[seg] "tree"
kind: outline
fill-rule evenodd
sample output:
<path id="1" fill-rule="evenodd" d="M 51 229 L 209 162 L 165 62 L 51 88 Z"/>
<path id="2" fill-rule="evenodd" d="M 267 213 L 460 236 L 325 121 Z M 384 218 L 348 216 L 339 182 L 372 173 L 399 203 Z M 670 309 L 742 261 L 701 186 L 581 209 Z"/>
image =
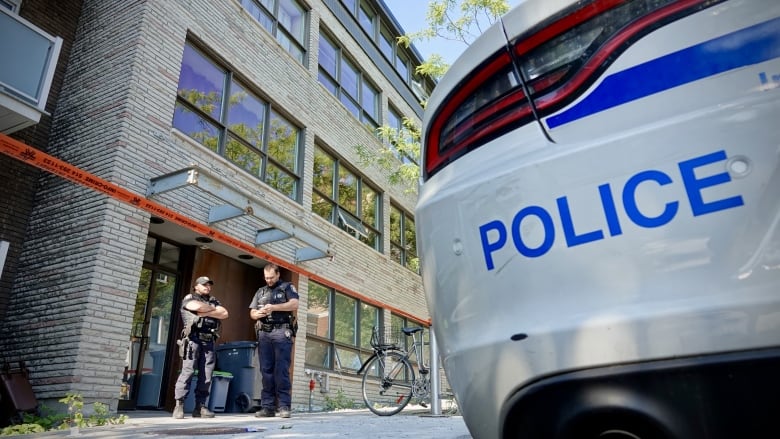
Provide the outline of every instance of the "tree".
<path id="1" fill-rule="evenodd" d="M 422 41 L 437 38 L 462 43 L 468 46 L 490 26 L 510 9 L 507 0 L 430 0 L 426 17 L 428 24 L 427 28 L 398 37 L 398 44 L 407 48 L 416 41 Z M 416 73 L 429 76 L 437 80 L 441 78 L 449 66 L 440 55 L 434 54 L 416 68 Z"/>
<path id="2" fill-rule="evenodd" d="M 469 45 L 490 25 L 494 23 L 510 9 L 507 0 L 429 0 L 426 18 L 428 27 L 399 37 L 397 42 L 399 46 L 408 47 L 415 42 L 438 38 Z M 374 165 L 386 172 L 390 183 L 404 188 L 407 193 L 416 193 L 420 174 L 421 129 L 412 119 L 404 118 L 400 129 L 385 125 L 377 129 L 377 134 L 384 144 L 383 148 L 377 149 L 363 145 L 355 146 L 362 166 Z M 417 74 L 430 77 L 438 81 L 450 67 L 439 54 L 433 54 L 415 69 Z M 425 108 L 426 101 L 419 103 Z"/>

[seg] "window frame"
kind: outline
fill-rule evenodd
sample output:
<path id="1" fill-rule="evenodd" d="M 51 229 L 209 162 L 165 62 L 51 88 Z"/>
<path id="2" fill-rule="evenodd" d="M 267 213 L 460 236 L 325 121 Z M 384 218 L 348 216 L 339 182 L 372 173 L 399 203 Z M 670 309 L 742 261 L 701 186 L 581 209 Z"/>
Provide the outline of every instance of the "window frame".
<path id="1" fill-rule="evenodd" d="M 309 291 L 316 290 L 322 292 L 327 291 L 327 336 L 319 335 L 310 329 L 318 329 L 320 326 L 308 324 L 311 320 L 307 313 L 307 347 L 309 342 L 313 342 L 318 346 L 325 347 L 324 363 L 311 361 L 308 347 L 304 361 L 306 367 L 319 368 L 347 373 L 356 374 L 362 364 L 373 352 L 370 342 L 371 334 L 370 330 L 374 326 L 383 327 L 383 312 L 382 308 L 367 303 L 338 290 L 321 284 L 309 279 Z M 352 340 L 339 340 L 339 333 L 344 331 L 337 328 L 337 322 L 342 324 L 351 318 Z M 359 359 L 360 364 L 354 363 L 345 367 L 343 363 L 339 352 L 345 352 L 353 354 Z M 351 315 L 345 315 L 339 316 L 338 313 L 344 311 L 343 307 L 339 311 L 339 303 L 352 303 Z M 370 324 L 365 326 L 364 318 Z M 320 314 L 315 318 L 321 318 Z M 371 317 L 369 313 L 374 313 Z"/>
<path id="2" fill-rule="evenodd" d="M 388 102 L 388 107 L 386 125 L 395 130 L 397 137 L 404 133 L 409 133 L 409 132 L 404 125 L 404 117 L 402 114 L 392 103 Z M 419 164 L 411 157 L 398 149 L 396 145 L 389 139 L 383 139 L 385 144 L 391 149 L 398 160 L 405 164 L 413 164 L 419 167 Z M 404 140 L 408 143 L 412 142 L 411 136 L 407 136 Z"/>
<path id="3" fill-rule="evenodd" d="M 317 180 L 320 170 L 312 169 L 314 183 L 312 187 L 312 211 L 316 214 L 340 228 L 373 249 L 381 253 L 383 246 L 382 193 L 377 186 L 371 183 L 360 173 L 354 168 L 345 163 L 327 148 L 319 144 L 315 144 L 315 158 L 313 166 L 318 166 L 317 159 L 318 155 L 323 155 L 327 157 L 331 165 L 330 174 L 330 194 L 326 194 L 318 186 Z M 355 212 L 342 202 L 341 198 L 339 181 L 342 174 L 342 169 L 351 174 L 356 180 L 357 188 L 355 196 Z M 365 203 L 364 188 L 370 190 L 375 196 L 373 214 L 376 221 L 373 225 L 365 221 Z M 314 207 L 318 198 L 329 205 L 329 219 Z M 369 243 L 368 233 L 373 233 L 373 243 Z"/>
<path id="4" fill-rule="evenodd" d="M 360 26 L 366 34 L 370 37 L 372 41 L 377 41 L 378 31 L 380 28 L 379 14 L 370 4 L 364 0 L 358 2 L 355 16 Z M 370 23 L 370 29 L 367 29 L 363 22 L 366 22 Z M 365 17 L 369 20 L 364 20 Z"/>
<path id="5" fill-rule="evenodd" d="M 322 30 L 320 34 L 320 44 L 318 48 L 318 80 L 329 92 L 335 96 L 354 117 L 373 132 L 380 126 L 382 93 L 380 88 L 374 83 L 370 79 L 360 67 L 358 63 L 346 53 L 342 46 L 337 43 L 335 39 Z M 331 59 L 322 56 L 322 45 L 324 41 L 333 52 L 334 68 L 335 72 L 331 72 L 328 65 L 323 64 L 322 59 Z M 355 74 L 355 95 L 349 91 L 352 87 L 345 83 L 347 79 L 344 72 L 344 65 L 351 67 Z M 366 86 L 376 92 L 373 98 L 373 108 L 369 109 L 364 106 Z"/>
<path id="6" fill-rule="evenodd" d="M 390 206 L 390 222 L 389 226 L 390 254 L 391 259 L 410 270 L 419 274 L 419 257 L 416 245 L 416 231 L 414 217 L 397 204 L 391 201 Z M 397 213 L 399 217 L 399 229 L 398 234 L 400 241 L 394 240 L 394 225 L 393 216 Z M 410 221 L 412 224 L 412 230 L 415 236 L 413 242 L 407 243 L 408 238 L 405 232 Z M 414 248 L 414 253 L 410 254 L 410 245 Z M 398 258 L 396 258 L 394 252 L 398 252 Z"/>
<path id="7" fill-rule="evenodd" d="M 395 50 L 395 58 L 393 64 L 397 72 L 402 79 L 405 83 L 411 85 L 411 73 L 412 69 L 410 68 L 411 64 L 410 58 L 408 54 L 401 50 Z M 400 68 L 403 67 L 403 70 Z"/>
<path id="8" fill-rule="evenodd" d="M 282 47 L 294 58 L 304 66 L 308 65 L 309 52 L 308 47 L 310 27 L 310 11 L 305 4 L 297 0 L 264 0 L 273 2 L 273 11 L 270 11 L 263 0 L 239 0 L 241 6 L 259 25 L 273 36 Z M 301 12 L 301 24 L 302 28 L 300 40 L 294 35 L 293 31 L 283 24 L 279 14 L 282 9 L 282 1 L 297 7 Z M 262 13 L 270 22 L 270 30 L 268 25 L 256 17 L 246 3 L 251 4 L 254 9 Z M 292 51 L 290 45 L 299 50 L 298 54 Z"/>
<path id="9" fill-rule="evenodd" d="M 13 13 L 17 14 L 19 13 L 22 2 L 22 0 L 0 0 L 0 6 L 5 7 Z"/>
<path id="10" fill-rule="evenodd" d="M 377 43 L 380 53 L 382 53 L 386 60 L 392 65 L 394 61 L 397 48 L 396 38 L 390 30 L 386 26 L 382 25 L 380 29 L 378 38 Z M 389 47 L 389 54 L 383 49 L 384 45 L 383 43 L 387 43 Z"/>
<path id="11" fill-rule="evenodd" d="M 235 73 L 217 61 L 204 50 L 187 40 L 182 57 L 183 65 L 189 49 L 200 58 L 196 61 L 205 62 L 207 67 L 214 67 L 216 74 L 221 73 L 222 77 L 218 111 L 208 113 L 200 106 L 193 103 L 181 94 L 182 75 L 179 77 L 173 117 L 171 123 L 173 127 L 205 148 L 212 151 L 280 193 L 300 204 L 302 196 L 302 172 L 304 153 L 304 129 L 292 121 L 268 100 L 254 91 L 254 88 Z M 228 107 L 233 97 L 234 86 L 241 89 L 263 108 L 260 145 L 254 144 L 237 130 L 238 125 L 231 125 L 231 113 Z M 280 120 L 293 129 L 295 134 L 293 156 L 290 162 L 291 168 L 270 153 L 273 140 L 273 120 Z M 204 124 L 208 123 L 216 132 L 217 143 L 212 147 L 194 137 L 184 127 L 183 118 L 192 116 L 199 118 Z M 257 174 L 246 168 L 248 163 L 240 163 L 230 158 L 230 148 L 242 148 L 246 151 L 245 155 L 252 154 L 260 159 Z M 269 167 L 280 170 L 291 182 L 292 190 L 286 192 L 271 180 L 278 174 L 269 175 Z"/>

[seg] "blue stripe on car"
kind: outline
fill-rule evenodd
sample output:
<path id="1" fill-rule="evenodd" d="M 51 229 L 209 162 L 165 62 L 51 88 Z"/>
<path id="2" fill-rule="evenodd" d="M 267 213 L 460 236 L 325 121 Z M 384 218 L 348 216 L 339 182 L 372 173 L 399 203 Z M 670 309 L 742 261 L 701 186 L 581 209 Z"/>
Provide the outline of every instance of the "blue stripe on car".
<path id="1" fill-rule="evenodd" d="M 596 88 L 593 92 L 572 107 L 547 119 L 547 124 L 551 129 L 623 104 L 638 99 L 698 80 L 731 70 L 780 57 L 780 17 L 766 22 L 743 29 L 661 57 L 608 76 Z"/>

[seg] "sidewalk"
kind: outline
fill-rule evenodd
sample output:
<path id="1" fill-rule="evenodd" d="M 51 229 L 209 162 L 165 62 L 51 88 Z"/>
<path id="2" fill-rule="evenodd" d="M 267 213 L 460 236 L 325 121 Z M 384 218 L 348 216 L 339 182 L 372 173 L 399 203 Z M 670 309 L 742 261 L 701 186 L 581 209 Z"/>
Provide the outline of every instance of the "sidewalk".
<path id="1" fill-rule="evenodd" d="M 202 437 L 212 439 L 235 438 L 272 438 L 285 439 L 308 438 L 391 438 L 472 439 L 461 416 L 431 416 L 429 411 L 405 410 L 395 416 L 385 417 L 377 416 L 365 409 L 330 412 L 308 413 L 294 412 L 291 418 L 256 418 L 253 413 L 217 413 L 217 417 L 210 419 L 191 418 L 188 413 L 183 420 L 172 419 L 170 413 L 163 411 L 131 411 L 122 413 L 129 417 L 125 424 L 85 428 L 78 431 L 56 431 L 33 435 L 13 436 L 18 438 L 35 437 L 103 438 L 183 438 Z"/>

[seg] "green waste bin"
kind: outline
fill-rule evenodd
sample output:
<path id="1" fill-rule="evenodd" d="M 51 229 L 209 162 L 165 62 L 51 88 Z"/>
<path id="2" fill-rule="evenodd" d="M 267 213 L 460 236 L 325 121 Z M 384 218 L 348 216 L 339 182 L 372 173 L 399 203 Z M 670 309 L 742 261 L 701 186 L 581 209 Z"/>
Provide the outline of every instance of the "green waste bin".
<path id="1" fill-rule="evenodd" d="M 229 390 L 229 385 L 234 376 L 229 372 L 215 370 L 212 375 L 212 380 L 210 390 L 210 394 L 206 401 L 207 407 L 213 412 L 225 412 L 227 397 Z M 195 394 L 197 383 L 198 371 L 194 372 L 190 386 L 190 390 L 184 401 L 184 412 L 188 413 L 194 410 L 195 402 Z"/>
<path id="2" fill-rule="evenodd" d="M 225 412 L 226 406 L 227 396 L 229 392 L 229 386 L 234 376 L 229 372 L 221 371 L 214 371 L 212 377 L 212 381 L 210 395 L 208 402 L 209 409 L 213 412 Z"/>

